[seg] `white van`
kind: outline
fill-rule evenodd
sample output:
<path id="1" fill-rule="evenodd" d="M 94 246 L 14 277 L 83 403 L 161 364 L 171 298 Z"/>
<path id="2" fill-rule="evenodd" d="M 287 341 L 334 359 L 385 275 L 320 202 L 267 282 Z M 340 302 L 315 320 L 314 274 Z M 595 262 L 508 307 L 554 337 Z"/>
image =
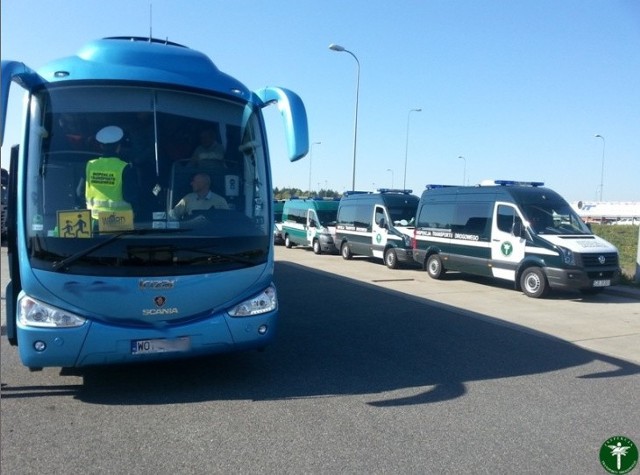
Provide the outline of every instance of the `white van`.
<path id="1" fill-rule="evenodd" d="M 409 264 L 414 265 L 411 246 L 411 237 L 413 233 L 413 223 L 419 198 L 412 194 L 412 190 L 379 189 L 377 193 L 367 192 L 348 192 L 342 197 L 338 211 L 336 230 L 336 245 L 344 259 L 349 260 L 355 255 L 360 255 L 381 258 L 388 268 L 395 269 L 401 264 Z"/>
<path id="2" fill-rule="evenodd" d="M 339 201 L 319 198 L 299 199 L 294 198 L 285 202 L 283 207 L 281 231 L 284 242 L 287 248 L 297 245 L 306 245 L 311 247 L 316 254 L 337 252 L 334 242 L 336 219 Z"/>
<path id="3" fill-rule="evenodd" d="M 552 288 L 574 288 L 586 293 L 596 293 L 608 286 L 616 284 L 620 277 L 619 256 L 615 246 L 595 235 L 562 197 L 539 182 L 521 182 L 498 180 L 474 187 L 440 186 L 428 185 L 421 197 L 416 216 L 413 244 L 413 258 L 425 268 L 432 278 L 440 279 L 447 269 L 513 281 L 528 297 L 542 297 Z"/>

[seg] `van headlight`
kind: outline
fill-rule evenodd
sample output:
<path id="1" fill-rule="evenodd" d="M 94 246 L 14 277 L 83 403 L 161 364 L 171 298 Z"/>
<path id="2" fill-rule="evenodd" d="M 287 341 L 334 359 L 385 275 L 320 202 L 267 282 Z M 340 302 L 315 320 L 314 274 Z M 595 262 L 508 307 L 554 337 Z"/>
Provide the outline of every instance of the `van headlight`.
<path id="1" fill-rule="evenodd" d="M 49 305 L 42 303 L 27 296 L 20 298 L 18 319 L 21 324 L 25 326 L 38 327 L 63 328 L 82 326 L 87 320 L 84 318 Z"/>
<path id="2" fill-rule="evenodd" d="M 563 247 L 559 247 L 560 252 L 563 262 L 567 265 L 575 266 L 576 265 L 576 257 L 574 252 L 569 249 Z"/>
<path id="3" fill-rule="evenodd" d="M 277 296 L 275 286 L 271 285 L 259 294 L 238 304 L 229 311 L 229 314 L 234 317 L 240 317 L 253 316 L 273 311 L 277 309 Z"/>

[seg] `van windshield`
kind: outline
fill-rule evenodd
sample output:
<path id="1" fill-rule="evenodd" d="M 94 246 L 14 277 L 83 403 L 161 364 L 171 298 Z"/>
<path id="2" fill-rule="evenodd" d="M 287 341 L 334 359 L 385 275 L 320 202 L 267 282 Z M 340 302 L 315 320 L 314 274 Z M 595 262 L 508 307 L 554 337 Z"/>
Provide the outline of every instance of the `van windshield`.
<path id="1" fill-rule="evenodd" d="M 531 228 L 538 234 L 554 234 L 558 235 L 579 234 L 593 234 L 582 220 L 575 212 L 568 203 L 561 201 L 551 201 L 547 202 L 526 204 L 522 205 L 522 210 Z"/>
<path id="2" fill-rule="evenodd" d="M 333 210 L 317 210 L 317 215 L 321 225 L 326 227 L 327 226 L 335 225 L 337 217 L 337 209 Z"/>

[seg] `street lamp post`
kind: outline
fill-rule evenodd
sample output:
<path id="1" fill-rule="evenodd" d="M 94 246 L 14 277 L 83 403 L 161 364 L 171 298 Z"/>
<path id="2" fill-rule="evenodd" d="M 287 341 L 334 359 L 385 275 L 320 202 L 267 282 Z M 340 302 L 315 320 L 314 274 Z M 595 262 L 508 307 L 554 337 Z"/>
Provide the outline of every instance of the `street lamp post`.
<path id="1" fill-rule="evenodd" d="M 423 110 L 421 109 L 412 109 L 408 111 L 407 120 L 406 136 L 405 157 L 404 176 L 403 185 L 403 189 L 406 189 L 406 174 L 407 170 L 408 152 L 409 134 L 409 130 L 410 118 L 411 112 L 420 112 Z"/>
<path id="2" fill-rule="evenodd" d="M 340 52 L 345 52 L 351 55 L 355 60 L 357 64 L 357 74 L 356 95 L 355 108 L 354 131 L 353 159 L 352 184 L 352 191 L 355 191 L 356 158 L 357 142 L 358 109 L 359 97 L 360 68 L 360 64 L 358 59 L 355 54 L 341 46 L 333 43 L 329 45 L 329 49 L 333 51 Z"/>
<path id="3" fill-rule="evenodd" d="M 603 142 L 602 153 L 601 177 L 600 182 L 600 197 L 599 201 L 602 202 L 603 198 L 603 182 L 604 172 L 605 150 L 605 139 L 602 135 L 598 134 L 597 134 L 593 137 L 597 138 L 601 138 Z"/>
<path id="4" fill-rule="evenodd" d="M 466 184 L 466 158 L 463 156 L 458 156 L 458 158 L 463 159 L 464 163 L 463 174 L 463 181 L 462 185 L 465 186 Z"/>
<path id="5" fill-rule="evenodd" d="M 388 169 L 385 171 L 390 172 L 391 172 L 391 189 L 393 189 L 394 185 L 394 173 L 392 169 Z"/>
<path id="6" fill-rule="evenodd" d="M 313 142 L 310 147 L 309 160 L 309 181 L 308 190 L 310 194 L 311 192 L 311 178 L 312 162 L 313 146 L 318 144 L 318 145 L 322 143 L 320 142 Z"/>

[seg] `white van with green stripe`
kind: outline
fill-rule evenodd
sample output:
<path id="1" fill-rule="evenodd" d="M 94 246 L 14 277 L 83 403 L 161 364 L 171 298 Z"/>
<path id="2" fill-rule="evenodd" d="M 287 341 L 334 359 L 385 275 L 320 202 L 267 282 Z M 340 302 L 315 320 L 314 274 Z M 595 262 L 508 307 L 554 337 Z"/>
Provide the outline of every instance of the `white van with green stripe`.
<path id="1" fill-rule="evenodd" d="M 584 293 L 596 293 L 608 286 L 616 284 L 620 277 L 619 257 L 616 247 L 593 233 L 562 197 L 539 182 L 520 182 L 504 180 L 494 180 L 470 187 L 428 185 L 422 195 L 417 209 L 414 236 L 412 243 L 414 260 L 425 268 L 432 278 L 439 279 L 449 270 L 510 280 L 529 297 L 542 297 L 551 289 L 575 288 Z"/>
<path id="2" fill-rule="evenodd" d="M 297 245 L 311 246 L 316 254 L 337 252 L 334 241 L 336 217 L 339 204 L 339 200 L 334 200 L 318 198 L 298 199 L 294 198 L 285 202 L 282 217 L 282 235 L 287 249 Z"/>

